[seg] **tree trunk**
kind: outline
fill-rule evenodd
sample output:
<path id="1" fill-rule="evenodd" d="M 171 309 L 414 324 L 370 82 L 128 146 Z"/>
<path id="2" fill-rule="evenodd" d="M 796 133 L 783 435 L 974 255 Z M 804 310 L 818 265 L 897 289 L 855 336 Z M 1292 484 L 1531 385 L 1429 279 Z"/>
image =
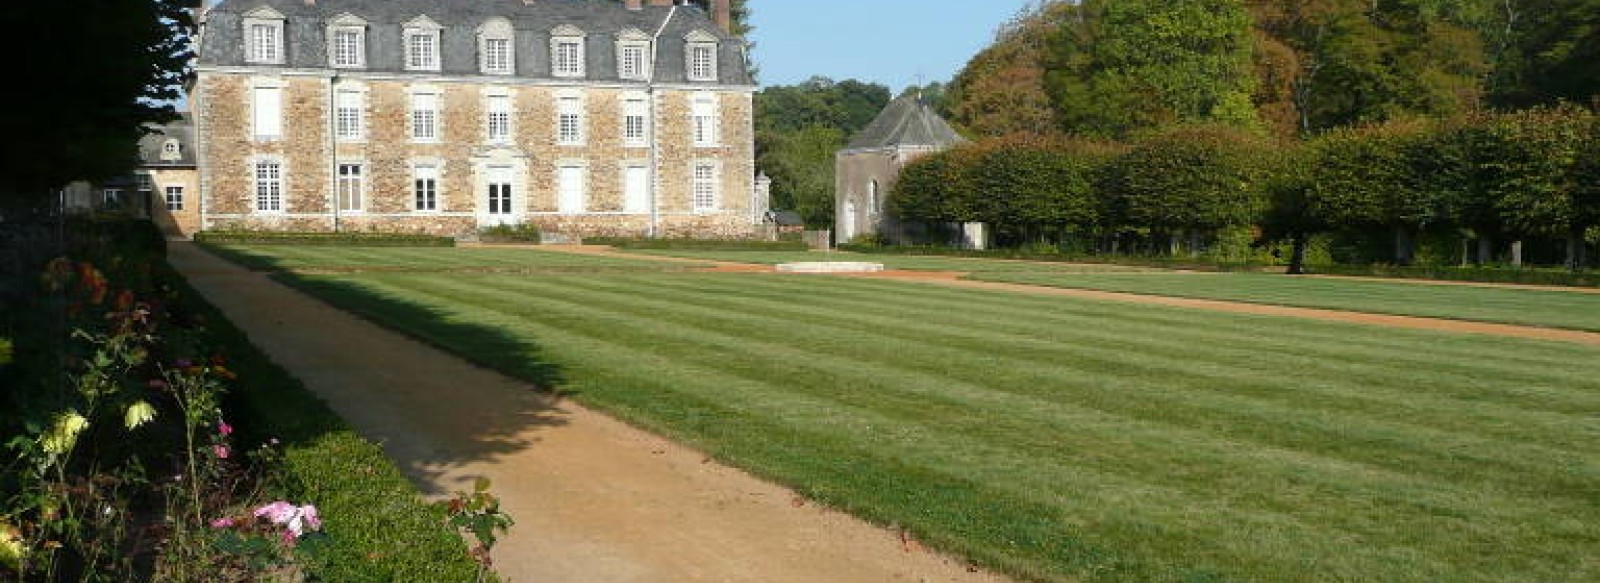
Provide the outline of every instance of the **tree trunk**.
<path id="1" fill-rule="evenodd" d="M 1480 235 L 1477 241 L 1477 262 L 1481 265 L 1485 265 L 1492 263 L 1493 243 L 1492 238 L 1486 235 Z"/>
<path id="2" fill-rule="evenodd" d="M 1169 255 L 1175 258 L 1178 257 L 1181 251 L 1181 234 L 1179 231 L 1175 231 L 1170 234 L 1169 247 Z"/>
<path id="3" fill-rule="evenodd" d="M 1585 251 L 1586 242 L 1584 237 L 1586 229 L 1579 227 L 1573 227 L 1569 233 L 1567 244 L 1567 264 L 1570 270 L 1574 272 L 1581 271 L 1584 267 L 1586 262 Z"/>
<path id="4" fill-rule="evenodd" d="M 1202 235 L 1199 229 L 1189 229 L 1190 243 L 1189 255 L 1193 258 L 1197 258 L 1200 256 L 1200 252 L 1202 241 Z"/>
<path id="5" fill-rule="evenodd" d="M 1524 265 L 1523 256 L 1523 241 L 1517 240 L 1512 243 L 1511 250 L 1512 260 L 1511 258 L 1512 265 L 1519 268 Z"/>
<path id="6" fill-rule="evenodd" d="M 1464 236 L 1460 241 L 1461 258 L 1459 264 L 1460 266 L 1465 267 L 1471 264 L 1471 260 L 1470 243 Z"/>
<path id="7" fill-rule="evenodd" d="M 1308 244 L 1308 235 L 1304 234 L 1295 234 L 1292 239 L 1292 246 L 1291 259 L 1287 273 L 1291 275 L 1299 275 L 1304 273 L 1304 265 Z"/>
<path id="8" fill-rule="evenodd" d="M 1395 261 L 1397 265 L 1405 266 L 1411 264 L 1413 259 L 1412 248 L 1413 247 L 1411 234 L 1405 226 L 1397 226 L 1395 229 Z"/>

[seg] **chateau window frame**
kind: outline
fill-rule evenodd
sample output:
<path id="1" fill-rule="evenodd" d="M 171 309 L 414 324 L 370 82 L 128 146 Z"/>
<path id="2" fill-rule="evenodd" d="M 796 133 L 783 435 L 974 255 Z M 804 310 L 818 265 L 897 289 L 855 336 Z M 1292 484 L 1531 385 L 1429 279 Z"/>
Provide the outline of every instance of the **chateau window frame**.
<path id="1" fill-rule="evenodd" d="M 260 214 L 280 215 L 286 213 L 286 173 L 284 161 L 278 157 L 259 157 L 251 160 L 249 166 L 252 186 L 253 206 L 255 213 Z"/>
<path id="2" fill-rule="evenodd" d="M 441 41 L 443 27 L 426 16 L 419 16 L 404 25 L 402 36 L 404 67 L 407 71 L 430 72 L 438 72 L 442 70 Z"/>
<path id="3" fill-rule="evenodd" d="M 413 143 L 433 144 L 440 143 L 443 139 L 444 130 L 443 125 L 444 96 L 442 91 L 437 90 L 431 89 L 412 89 L 408 95 L 408 126 L 409 141 Z"/>
<path id="4" fill-rule="evenodd" d="M 648 147 L 650 140 L 650 118 L 651 114 L 648 96 L 642 93 L 626 93 L 621 96 L 622 125 L 621 123 L 623 146 L 633 148 Z"/>
<path id="5" fill-rule="evenodd" d="M 696 214 L 704 214 L 717 212 L 721 210 L 721 190 L 722 166 L 720 162 L 715 160 L 696 160 L 691 164 L 690 182 L 691 211 Z"/>
<path id="6" fill-rule="evenodd" d="M 562 25 L 552 31 L 550 43 L 551 67 L 551 76 L 558 78 L 585 78 L 587 74 L 587 57 L 586 53 L 587 33 L 573 25 Z"/>
<path id="7" fill-rule="evenodd" d="M 477 38 L 480 72 L 486 75 L 514 75 L 516 71 L 516 31 L 511 22 L 503 18 L 494 18 L 485 22 L 477 31 Z"/>
<path id="8" fill-rule="evenodd" d="M 718 62 L 719 58 L 720 40 L 717 36 L 702 30 L 695 30 L 685 36 L 684 60 L 685 64 L 685 74 L 688 81 L 693 82 L 716 82 L 719 78 Z"/>
<path id="9" fill-rule="evenodd" d="M 415 212 L 424 213 L 436 213 L 440 212 L 441 191 L 440 186 L 443 182 L 443 164 L 436 160 L 413 161 L 411 168 L 413 203 L 412 207 Z"/>
<path id="10" fill-rule="evenodd" d="M 557 96 L 556 119 L 556 144 L 562 146 L 584 146 L 587 142 L 587 118 L 584 96 L 579 93 L 562 93 Z"/>
<path id="11" fill-rule="evenodd" d="M 720 147 L 720 106 L 716 95 L 708 92 L 694 93 L 690 98 L 690 124 L 692 144 L 694 148 L 713 148 Z"/>
<path id="12" fill-rule="evenodd" d="M 334 122 L 336 140 L 341 143 L 358 143 L 365 142 L 367 138 L 366 107 L 366 92 L 359 88 L 337 87 L 335 91 Z"/>
<path id="13" fill-rule="evenodd" d="M 162 161 L 172 162 L 181 160 L 183 154 L 181 142 L 175 138 L 168 138 L 163 144 L 162 151 L 160 157 Z"/>
<path id="14" fill-rule="evenodd" d="M 284 43 L 286 16 L 268 7 L 262 7 L 246 13 L 241 23 L 243 36 L 245 61 L 250 64 L 265 65 L 285 65 L 286 43 Z"/>
<path id="15" fill-rule="evenodd" d="M 366 165 L 363 161 L 355 160 L 340 160 L 336 165 L 336 201 L 339 212 L 357 214 L 365 212 L 367 195 Z"/>
<path id="16" fill-rule="evenodd" d="M 285 137 L 284 108 L 286 84 L 276 79 L 261 78 L 252 83 L 249 89 L 250 122 L 250 135 L 254 143 L 279 142 Z"/>
<path id="17" fill-rule="evenodd" d="M 367 49 L 367 34 L 368 22 L 350 14 L 343 14 L 330 21 L 327 30 L 327 45 L 329 66 L 338 69 L 364 69 L 368 66 Z"/>
<path id="18" fill-rule="evenodd" d="M 650 53 L 651 37 L 642 31 L 630 27 L 619 33 L 616 42 L 618 78 L 622 80 L 645 81 L 650 78 L 653 65 L 650 61 Z"/>
<path id="19" fill-rule="evenodd" d="M 484 104 L 484 119 L 485 141 L 490 144 L 511 144 L 514 140 L 514 122 L 516 118 L 515 106 L 512 95 L 507 92 L 497 92 L 491 91 L 485 95 Z"/>
<path id="20" fill-rule="evenodd" d="M 168 212 L 180 212 L 184 210 L 184 186 L 167 186 L 164 190 L 164 199 L 165 207 Z"/>

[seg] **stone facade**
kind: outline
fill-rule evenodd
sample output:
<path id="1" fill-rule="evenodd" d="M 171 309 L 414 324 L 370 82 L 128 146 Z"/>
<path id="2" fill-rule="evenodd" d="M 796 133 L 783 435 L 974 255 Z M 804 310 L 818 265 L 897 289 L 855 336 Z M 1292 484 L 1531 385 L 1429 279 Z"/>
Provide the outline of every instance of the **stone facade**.
<path id="1" fill-rule="evenodd" d="M 907 95 L 896 99 L 850 142 L 849 147 L 836 153 L 836 192 L 835 239 L 843 244 L 864 236 L 880 236 L 893 240 L 901 239 L 901 226 L 887 210 L 887 200 L 905 167 L 919 158 L 959 144 L 965 141 L 917 95 Z"/>
<path id="2" fill-rule="evenodd" d="M 767 210 L 755 187 L 752 86 L 742 74 L 710 83 L 601 79 L 603 67 L 591 64 L 584 79 L 541 78 L 538 74 L 500 76 L 262 65 L 233 62 L 207 53 L 225 53 L 210 27 L 239 25 L 217 13 L 232 8 L 243 14 L 256 4 L 232 0 L 213 10 L 202 36 L 201 62 L 191 96 L 199 145 L 199 228 L 216 230 L 353 231 L 415 232 L 462 237 L 496 224 L 529 224 L 569 238 L 597 236 L 735 238 L 753 237 Z M 584 5 L 615 18 L 655 18 L 695 32 L 711 24 L 703 12 L 685 7 L 659 7 L 629 11 L 618 2 L 558 3 L 568 12 Z M 281 137 L 263 140 L 254 135 L 256 88 L 274 88 L 281 97 Z M 438 95 L 438 139 L 412 139 L 414 94 Z M 282 209 L 258 209 L 257 162 L 276 162 L 281 170 Z M 648 139 L 642 145 L 624 143 L 624 104 L 628 99 L 648 103 Z M 341 94 L 358 94 L 361 106 L 359 139 L 336 136 Z M 695 144 L 694 100 L 715 101 L 715 145 Z M 558 138 L 561 100 L 578 100 L 583 140 L 565 145 Z M 491 141 L 488 110 L 491 97 L 511 104 L 509 138 Z M 715 205 L 695 207 L 695 168 L 715 167 Z M 340 165 L 359 167 L 361 203 L 340 205 Z M 417 167 L 437 168 L 434 209 L 418 208 Z M 645 172 L 649 205 L 626 209 L 625 174 Z M 511 213 L 492 213 L 490 176 L 509 176 Z M 581 175 L 581 208 L 561 209 L 561 173 Z M 275 5 L 295 29 L 295 4 Z M 585 28 L 588 35 L 621 34 L 591 24 Z M 524 27 L 556 25 L 517 20 L 520 44 Z M 603 43 L 589 44 L 590 59 L 599 59 L 598 49 Z M 339 14 L 316 13 L 316 19 L 345 18 Z M 448 17 L 430 14 L 431 19 L 449 23 Z"/>

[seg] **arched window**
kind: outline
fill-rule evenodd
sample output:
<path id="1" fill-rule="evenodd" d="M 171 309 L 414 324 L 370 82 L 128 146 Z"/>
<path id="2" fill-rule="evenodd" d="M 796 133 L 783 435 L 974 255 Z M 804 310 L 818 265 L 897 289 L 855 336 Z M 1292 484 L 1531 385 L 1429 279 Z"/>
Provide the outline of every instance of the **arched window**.
<path id="1" fill-rule="evenodd" d="M 869 184 L 868 188 L 869 196 L 869 208 L 871 213 L 875 216 L 881 214 L 883 209 L 879 183 L 877 179 L 872 179 Z"/>
<path id="2" fill-rule="evenodd" d="M 494 75 L 510 75 L 515 71 L 514 28 L 510 22 L 502 18 L 495 18 L 486 22 L 478 29 L 480 68 L 483 73 Z"/>

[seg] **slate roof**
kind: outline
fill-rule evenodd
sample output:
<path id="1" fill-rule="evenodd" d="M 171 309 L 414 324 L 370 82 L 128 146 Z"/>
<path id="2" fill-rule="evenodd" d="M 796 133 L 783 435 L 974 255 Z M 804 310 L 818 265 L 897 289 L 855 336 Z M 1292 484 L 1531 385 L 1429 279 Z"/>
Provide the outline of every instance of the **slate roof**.
<path id="1" fill-rule="evenodd" d="M 226 0 L 208 11 L 198 62 L 204 66 L 245 66 L 243 20 L 246 14 L 265 6 L 285 16 L 285 67 L 309 69 L 327 68 L 327 21 L 349 14 L 367 21 L 367 67 L 361 70 L 376 72 L 403 72 L 403 25 L 423 14 L 441 26 L 441 75 L 480 75 L 476 30 L 487 21 L 498 16 L 512 22 L 515 29 L 515 57 L 516 77 L 551 79 L 550 32 L 563 24 L 575 25 L 586 33 L 586 81 L 619 81 L 616 48 L 617 34 L 631 27 L 652 36 L 666 19 L 671 7 L 646 6 L 633 12 L 616 0 L 363 0 Z M 654 71 L 657 83 L 688 83 L 685 59 L 685 36 L 698 29 L 719 38 L 718 81 L 707 85 L 754 85 L 746 62 L 744 41 L 721 30 L 704 10 L 693 6 L 679 6 L 670 24 L 661 32 Z"/>
<path id="2" fill-rule="evenodd" d="M 907 94 L 894 100 L 867 126 L 853 137 L 847 149 L 866 149 L 905 146 L 945 147 L 966 142 L 953 128 L 928 105 L 922 102 L 919 95 Z"/>
<path id="3" fill-rule="evenodd" d="M 154 127 L 155 131 L 141 138 L 139 142 L 139 162 L 141 167 L 155 168 L 168 167 L 196 167 L 196 160 L 194 144 L 194 131 L 191 116 L 187 113 L 183 113 L 181 118 L 167 124 Z M 175 160 L 164 160 L 162 154 L 165 146 L 169 139 L 177 139 L 180 147 L 180 156 Z"/>

